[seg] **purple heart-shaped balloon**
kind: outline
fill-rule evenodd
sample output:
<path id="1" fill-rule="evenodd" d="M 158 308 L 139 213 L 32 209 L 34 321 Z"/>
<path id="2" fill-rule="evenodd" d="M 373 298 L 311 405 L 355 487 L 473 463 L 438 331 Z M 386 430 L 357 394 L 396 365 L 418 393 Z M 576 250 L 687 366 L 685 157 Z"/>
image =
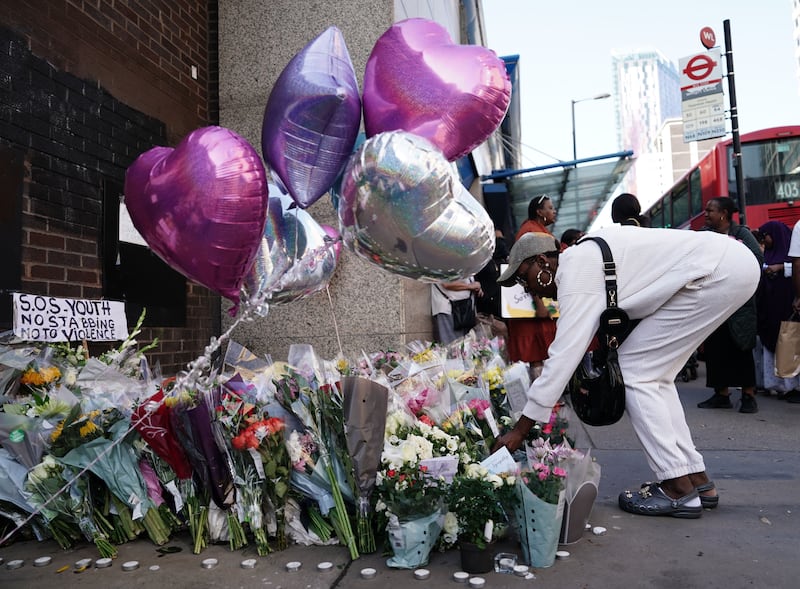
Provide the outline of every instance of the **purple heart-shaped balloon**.
<path id="1" fill-rule="evenodd" d="M 366 134 L 370 137 L 382 132 L 402 130 L 425 137 L 442 151 L 448 161 L 454 161 L 484 142 L 502 122 L 510 102 L 511 86 L 503 61 L 491 50 L 481 46 L 454 44 L 447 31 L 437 23 L 423 18 L 414 18 L 397 22 L 378 39 L 368 59 L 364 77 L 363 105 Z"/>
<path id="2" fill-rule="evenodd" d="M 126 171 L 125 186 L 125 203 L 135 227 L 151 248 L 170 266 L 187 277 L 238 303 L 240 288 L 252 264 L 263 235 L 268 195 L 266 172 L 258 153 L 245 139 L 225 128 L 212 126 L 198 129 L 188 135 L 174 148 L 156 147 L 140 155 Z"/>

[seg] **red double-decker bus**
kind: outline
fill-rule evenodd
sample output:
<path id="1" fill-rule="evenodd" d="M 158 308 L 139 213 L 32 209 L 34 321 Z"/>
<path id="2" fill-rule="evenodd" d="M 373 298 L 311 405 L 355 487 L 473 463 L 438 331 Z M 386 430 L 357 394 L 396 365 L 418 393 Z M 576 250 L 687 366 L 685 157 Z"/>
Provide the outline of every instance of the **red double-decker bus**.
<path id="1" fill-rule="evenodd" d="M 747 133 L 740 136 L 745 192 L 745 223 L 753 229 L 770 220 L 779 220 L 792 227 L 800 217 L 800 126 L 784 126 Z M 667 227 L 699 229 L 704 226 L 704 211 L 707 201 L 715 197 L 728 196 L 738 203 L 738 193 L 734 168 L 732 140 L 728 139 L 719 142 L 669 190 L 647 210 L 653 227 Z"/>

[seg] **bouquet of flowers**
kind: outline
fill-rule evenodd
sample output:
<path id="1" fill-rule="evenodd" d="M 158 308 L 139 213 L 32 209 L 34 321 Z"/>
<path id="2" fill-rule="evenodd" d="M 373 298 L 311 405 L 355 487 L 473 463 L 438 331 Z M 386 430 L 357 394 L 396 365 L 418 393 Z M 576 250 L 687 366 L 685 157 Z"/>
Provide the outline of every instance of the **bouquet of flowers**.
<path id="1" fill-rule="evenodd" d="M 436 543 L 444 525 L 443 504 L 447 484 L 457 472 L 459 460 L 459 441 L 425 418 L 416 420 L 401 406 L 388 415 L 381 466 L 376 479 L 376 510 L 383 516 L 394 555 L 386 564 L 398 568 L 413 568 L 427 562 L 430 551 Z"/>
<path id="2" fill-rule="evenodd" d="M 489 456 L 495 438 L 499 436 L 498 426 L 492 414 L 490 401 L 483 399 L 474 399 L 459 404 L 442 425 L 442 429 L 447 433 L 458 437 L 464 451 L 462 455 L 462 464 L 468 464 L 474 462 L 479 462 Z"/>
<path id="3" fill-rule="evenodd" d="M 28 502 L 38 510 L 53 538 L 63 549 L 71 548 L 81 536 L 94 543 L 103 557 L 113 557 L 117 556 L 117 550 L 110 542 L 107 534 L 100 529 L 95 520 L 95 512 L 88 494 L 88 482 L 86 478 L 76 477 L 74 472 L 57 461 L 51 454 L 44 456 L 42 462 L 29 471 L 25 484 Z"/>
<path id="4" fill-rule="evenodd" d="M 319 449 L 312 435 L 307 432 L 300 433 L 295 429 L 286 439 L 285 443 L 292 466 L 291 479 L 292 488 L 299 492 L 303 499 L 309 519 L 309 529 L 323 545 L 330 542 L 333 529 L 325 518 L 334 504 L 333 497 L 325 470 L 320 463 Z M 313 535 L 308 542 L 315 542 Z"/>
<path id="5" fill-rule="evenodd" d="M 358 363 L 356 367 L 357 374 L 367 377 L 372 377 L 380 373 L 390 374 L 404 359 L 403 354 L 391 349 L 383 351 L 379 351 L 369 355 L 364 354 L 364 357 Z"/>
<path id="6" fill-rule="evenodd" d="M 548 440 L 536 439 L 528 450 L 530 468 L 518 473 L 517 490 L 519 498 L 517 516 L 521 543 L 530 565 L 536 567 L 547 567 L 552 565 L 554 561 L 562 524 L 566 471 L 557 465 L 560 456 L 571 449 L 564 446 L 552 448 Z"/>
<path id="7" fill-rule="evenodd" d="M 552 448 L 563 443 L 567 442 L 570 446 L 574 446 L 574 441 L 569 437 L 567 432 L 569 423 L 567 419 L 562 416 L 564 406 L 564 402 L 558 402 L 553 409 L 549 420 L 546 424 L 536 422 L 529 432 L 528 441 L 532 441 L 537 439 L 541 439 L 549 441 Z"/>
<path id="8" fill-rule="evenodd" d="M 421 466 L 417 459 L 402 464 L 397 468 L 386 468 L 378 472 L 376 480 L 376 490 L 378 497 L 376 508 L 387 520 L 386 529 L 393 553 L 392 557 L 387 560 L 387 565 L 393 568 L 416 568 L 427 563 L 431 549 L 436 544 L 444 522 L 442 510 L 446 487 L 444 481 L 428 475 L 426 466 Z"/>
<path id="9" fill-rule="evenodd" d="M 376 382 L 362 377 L 345 377 L 341 380 L 345 440 L 348 452 L 352 460 L 355 490 L 357 494 L 357 523 L 359 547 L 360 552 L 374 552 L 376 548 L 371 515 L 371 495 L 375 484 L 382 451 L 388 403 L 388 389 Z"/>
<path id="10" fill-rule="evenodd" d="M 242 453 L 247 452 L 252 459 L 257 476 L 255 480 L 248 466 L 244 470 L 247 474 L 246 487 L 263 484 L 266 494 L 266 500 L 271 507 L 275 516 L 275 530 L 277 550 L 286 549 L 285 506 L 288 496 L 291 464 L 284 440 L 285 422 L 279 418 L 271 417 L 252 423 L 242 430 L 231 442 L 233 449 Z M 263 524 L 259 525 L 259 514 L 255 508 L 256 503 L 253 496 L 247 503 L 252 512 L 248 513 L 251 529 L 255 535 L 259 554 L 263 556 L 269 553 L 269 546 L 263 535 Z M 251 489 L 245 492 L 257 493 Z"/>
<path id="11" fill-rule="evenodd" d="M 341 488 L 351 489 L 350 485 L 337 474 L 337 469 L 334 465 L 337 457 L 336 432 L 331 431 L 331 420 L 335 411 L 332 401 L 330 388 L 322 388 L 313 368 L 307 376 L 287 365 L 280 376 L 275 382 L 278 400 L 284 408 L 292 413 L 305 426 L 307 434 L 311 435 L 320 454 L 320 461 L 326 472 L 334 504 L 329 512 L 335 531 L 341 542 L 347 546 L 352 559 L 358 559 L 359 553 Z"/>
<path id="12" fill-rule="evenodd" d="M 235 489 L 231 470 L 218 440 L 220 433 L 215 425 L 213 392 L 186 388 L 181 386 L 170 388 L 176 381 L 165 383 L 164 389 L 166 394 L 165 402 L 170 409 L 169 413 L 171 426 L 191 466 L 196 483 L 196 494 L 187 497 L 187 507 L 189 515 L 189 526 L 193 541 L 193 552 L 199 554 L 205 547 L 208 539 L 215 537 L 222 540 L 223 530 L 209 528 L 209 504 L 211 500 L 221 510 L 226 511 L 235 503 Z"/>

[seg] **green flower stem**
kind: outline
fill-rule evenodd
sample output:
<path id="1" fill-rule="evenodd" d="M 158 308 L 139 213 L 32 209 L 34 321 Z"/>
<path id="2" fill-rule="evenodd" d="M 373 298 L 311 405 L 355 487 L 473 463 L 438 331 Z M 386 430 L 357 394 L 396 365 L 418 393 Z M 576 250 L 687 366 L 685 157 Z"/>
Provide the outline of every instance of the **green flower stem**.
<path id="1" fill-rule="evenodd" d="M 332 533 L 334 529 L 322 515 L 316 505 L 314 505 L 308 508 L 308 514 L 310 519 L 309 528 L 312 531 L 319 537 L 322 542 L 327 543 L 331 538 Z"/>
<path id="2" fill-rule="evenodd" d="M 332 493 L 334 500 L 334 508 L 331 509 L 331 520 L 341 541 L 348 547 L 352 561 L 358 559 L 359 554 L 355 538 L 340 489 L 333 468 L 332 463 L 329 456 L 325 454 L 326 470 L 332 489 Z"/>

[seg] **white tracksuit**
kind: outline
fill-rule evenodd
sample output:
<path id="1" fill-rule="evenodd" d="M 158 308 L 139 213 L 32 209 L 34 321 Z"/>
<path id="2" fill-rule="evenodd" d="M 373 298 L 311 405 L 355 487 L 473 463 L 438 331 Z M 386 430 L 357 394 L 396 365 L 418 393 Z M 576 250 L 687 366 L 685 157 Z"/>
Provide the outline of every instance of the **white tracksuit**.
<path id="1" fill-rule="evenodd" d="M 695 449 L 674 382 L 675 377 L 698 346 L 756 291 L 761 270 L 751 251 L 738 241 L 720 233 L 615 226 L 591 233 L 607 240 L 616 264 L 619 305 L 630 317 L 642 320 L 619 349 L 619 360 L 626 386 L 626 409 L 656 477 L 661 481 L 705 470 L 702 456 Z M 597 243 L 589 242 L 567 248 L 560 256 L 556 278 L 560 313 L 556 337 L 551 346 L 540 377 L 534 381 L 527 393 L 529 400 L 523 412 L 528 418 L 545 422 L 587 349 L 598 327 L 600 315 L 606 306 L 602 257 Z"/>

